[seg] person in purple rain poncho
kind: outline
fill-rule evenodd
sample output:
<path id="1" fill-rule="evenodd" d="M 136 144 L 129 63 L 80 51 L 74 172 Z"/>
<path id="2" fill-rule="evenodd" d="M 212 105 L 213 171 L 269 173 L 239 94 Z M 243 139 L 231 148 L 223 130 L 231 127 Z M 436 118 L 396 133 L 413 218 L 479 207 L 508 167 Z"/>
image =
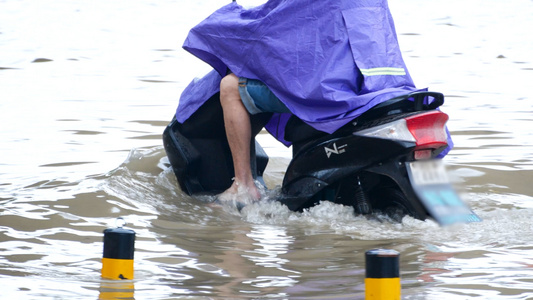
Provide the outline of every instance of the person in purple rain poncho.
<path id="1" fill-rule="evenodd" d="M 235 177 L 233 185 L 218 198 L 222 200 L 243 196 L 256 200 L 260 198 L 260 193 L 254 182 L 250 168 L 250 114 L 265 112 L 275 113 L 265 128 L 279 140 L 289 145 L 283 138 L 284 126 L 291 115 L 295 115 L 316 129 L 330 134 L 375 105 L 397 96 L 409 93 L 417 90 L 408 72 L 401 55 L 393 22 L 386 0 L 271 0 L 260 6 L 246 9 L 234 2 L 219 9 L 191 30 L 184 44 L 183 48 L 212 66 L 214 70 L 203 78 L 194 80 L 182 93 L 176 115 L 177 121 L 183 123 L 211 96 L 220 90 L 220 99 L 223 110 L 226 133 L 234 161 Z"/>

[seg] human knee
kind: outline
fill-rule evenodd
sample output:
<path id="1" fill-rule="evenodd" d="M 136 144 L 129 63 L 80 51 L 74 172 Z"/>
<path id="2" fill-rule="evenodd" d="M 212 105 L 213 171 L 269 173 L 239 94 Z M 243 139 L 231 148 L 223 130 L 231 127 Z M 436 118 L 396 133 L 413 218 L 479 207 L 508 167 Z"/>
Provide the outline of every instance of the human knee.
<path id="1" fill-rule="evenodd" d="M 238 87 L 238 78 L 237 76 L 233 74 L 228 74 L 230 75 L 227 75 L 223 78 L 222 79 L 220 83 L 220 97 L 222 102 L 224 102 L 241 99 L 240 98 Z"/>

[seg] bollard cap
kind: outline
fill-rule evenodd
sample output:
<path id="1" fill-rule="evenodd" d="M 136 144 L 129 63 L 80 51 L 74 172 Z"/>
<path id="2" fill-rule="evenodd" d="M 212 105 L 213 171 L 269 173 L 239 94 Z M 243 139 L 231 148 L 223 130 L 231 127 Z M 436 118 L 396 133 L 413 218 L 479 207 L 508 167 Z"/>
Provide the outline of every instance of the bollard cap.
<path id="1" fill-rule="evenodd" d="M 399 256 L 399 252 L 396 251 L 391 249 L 371 249 L 373 250 L 368 250 L 366 253 L 367 256 L 372 255 L 370 256 L 388 257 Z"/>
<path id="2" fill-rule="evenodd" d="M 399 254 L 397 251 L 388 249 L 374 249 L 366 252 L 365 256 L 366 260 L 366 278 L 399 278 Z"/>
<path id="3" fill-rule="evenodd" d="M 104 245 L 103 256 L 104 258 L 121 259 L 133 259 L 134 253 L 134 249 L 135 233 L 133 230 L 121 228 L 111 228 L 104 230 Z"/>

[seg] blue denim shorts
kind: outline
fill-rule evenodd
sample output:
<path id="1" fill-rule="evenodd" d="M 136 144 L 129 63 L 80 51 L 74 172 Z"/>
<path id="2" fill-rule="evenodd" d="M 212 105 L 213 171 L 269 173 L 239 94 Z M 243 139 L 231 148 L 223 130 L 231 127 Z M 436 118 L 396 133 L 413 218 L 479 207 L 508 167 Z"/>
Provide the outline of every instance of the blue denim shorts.
<path id="1" fill-rule="evenodd" d="M 251 115 L 265 112 L 286 113 L 291 112 L 270 90 L 265 84 L 258 80 L 250 79 L 239 77 L 239 91 L 243 104 Z"/>

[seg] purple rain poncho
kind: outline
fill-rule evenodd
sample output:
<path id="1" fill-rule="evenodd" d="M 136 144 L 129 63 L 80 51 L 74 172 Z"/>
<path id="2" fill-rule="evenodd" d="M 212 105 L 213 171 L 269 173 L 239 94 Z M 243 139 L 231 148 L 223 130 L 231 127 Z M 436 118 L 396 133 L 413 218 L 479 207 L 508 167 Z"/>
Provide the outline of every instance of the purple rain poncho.
<path id="1" fill-rule="evenodd" d="M 220 80 L 227 72 L 228 68 L 238 76 L 259 80 L 265 83 L 293 114 L 318 130 L 332 133 L 373 106 L 387 100 L 416 90 L 401 55 L 393 22 L 386 0 L 271 0 L 260 6 L 246 10 L 235 2 L 220 8 L 190 31 L 183 48 L 212 66 L 215 70 L 202 78 L 193 80 L 182 93 L 176 115 L 178 122 L 184 122 L 210 97 L 219 91 Z M 265 128 L 279 140 L 289 145 L 283 138 L 284 126 L 290 114 L 275 114 Z"/>

